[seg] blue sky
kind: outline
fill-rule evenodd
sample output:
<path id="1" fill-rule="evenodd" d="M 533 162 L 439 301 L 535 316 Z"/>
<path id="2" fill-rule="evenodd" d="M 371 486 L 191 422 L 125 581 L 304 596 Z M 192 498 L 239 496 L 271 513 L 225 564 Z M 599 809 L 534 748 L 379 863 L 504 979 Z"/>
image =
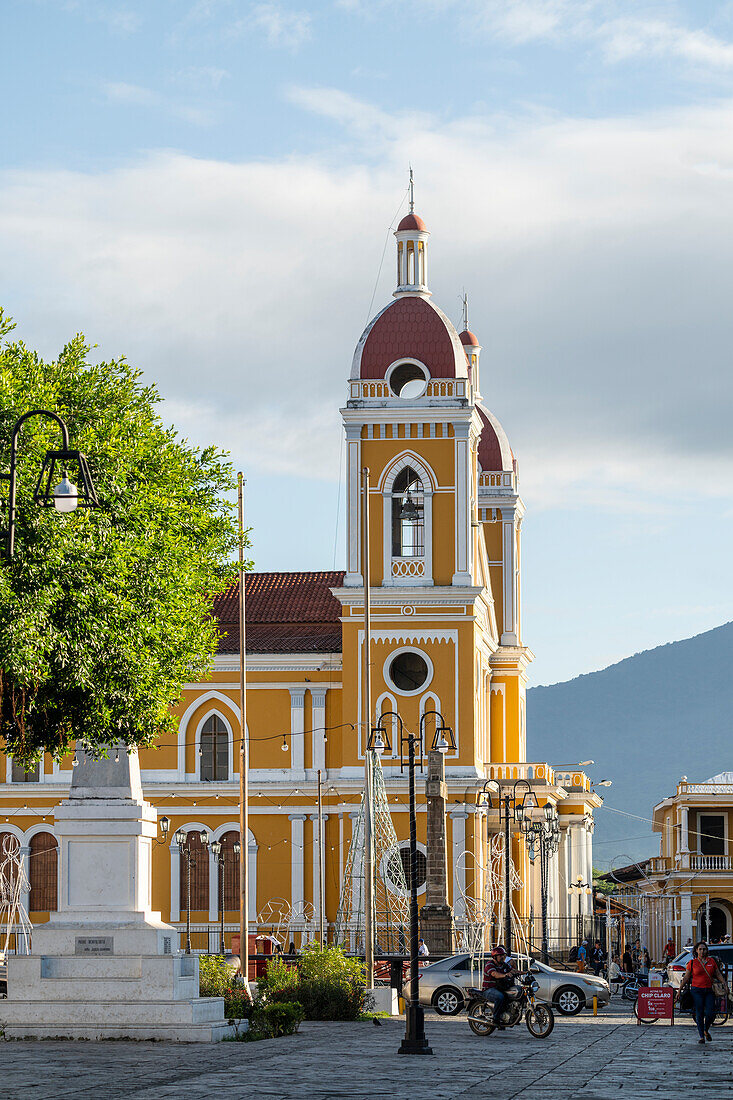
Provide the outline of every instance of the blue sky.
<path id="1" fill-rule="evenodd" d="M 525 637 L 537 656 L 532 681 L 545 684 L 596 668 L 644 648 L 699 632 L 733 618 L 729 565 L 733 512 L 731 263 L 733 258 L 733 5 L 612 0 L 454 0 L 320 3 L 164 0 L 127 4 L 94 0 L 5 0 L 0 17 L 4 47 L 0 86 L 4 110 L 0 171 L 0 302 L 16 317 L 20 336 L 50 357 L 80 328 L 106 357 L 124 353 L 160 386 L 167 416 L 198 442 L 218 441 L 245 469 L 257 567 L 265 569 L 330 568 L 343 562 L 343 532 L 336 530 L 340 438 L 338 417 L 353 349 L 370 312 L 389 300 L 393 268 L 389 226 L 404 196 L 408 162 L 416 168 L 418 208 L 431 230 L 431 282 L 436 300 L 457 322 L 464 285 L 483 350 L 482 389 L 518 453 L 527 514 L 524 529 Z"/>

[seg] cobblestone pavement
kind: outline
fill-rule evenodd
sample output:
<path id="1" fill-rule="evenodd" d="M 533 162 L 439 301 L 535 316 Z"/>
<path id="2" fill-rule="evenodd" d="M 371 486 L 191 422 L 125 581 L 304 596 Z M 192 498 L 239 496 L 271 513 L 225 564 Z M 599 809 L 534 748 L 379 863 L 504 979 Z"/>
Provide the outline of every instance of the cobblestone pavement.
<path id="1" fill-rule="evenodd" d="M 452 1019 L 428 1015 L 426 1029 L 435 1057 L 406 1057 L 396 1054 L 405 1026 L 400 1020 L 383 1020 L 381 1024 L 305 1023 L 297 1036 L 250 1044 L 228 1043 L 212 1046 L 120 1041 L 99 1043 L 47 1041 L 0 1043 L 0 1100 L 59 1100 L 78 1097 L 99 1100 L 230 1100 L 253 1096 L 286 1100 L 484 1100 L 512 1100 L 531 1096 L 536 1100 L 608 1100 L 619 1097 L 661 1100 L 686 1097 L 733 1097 L 733 1025 L 713 1028 L 713 1044 L 698 1047 L 696 1032 L 687 1017 L 672 1026 L 664 1022 L 638 1027 L 628 1005 L 618 1004 L 597 1017 L 558 1018 L 554 1032 L 546 1041 L 534 1039 L 523 1026 L 484 1039 L 473 1036 L 463 1015 Z"/>

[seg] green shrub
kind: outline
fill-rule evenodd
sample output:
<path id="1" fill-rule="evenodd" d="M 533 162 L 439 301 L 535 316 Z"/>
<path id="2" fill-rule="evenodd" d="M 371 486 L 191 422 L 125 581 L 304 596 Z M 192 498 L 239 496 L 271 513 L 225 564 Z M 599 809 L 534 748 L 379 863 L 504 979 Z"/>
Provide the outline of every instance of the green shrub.
<path id="1" fill-rule="evenodd" d="M 254 1006 L 252 1000 L 243 984 L 240 983 L 229 988 L 224 992 L 225 1010 L 226 1018 L 231 1020 L 244 1019 L 249 1019 L 254 1011 Z"/>
<path id="2" fill-rule="evenodd" d="M 316 1020 L 357 1020 L 366 1008 L 365 978 L 363 964 L 345 956 L 341 948 L 312 943 L 303 950 L 297 969 L 277 959 L 268 964 L 266 977 L 260 983 L 260 990 L 267 1003 L 285 1002 L 296 1000 L 303 1006 L 305 1018 Z"/>
<path id="3" fill-rule="evenodd" d="M 275 1002 L 277 1003 L 259 1004 L 254 1008 L 251 1016 L 248 1033 L 252 1039 L 272 1038 L 296 1033 L 305 1014 L 302 1004 L 295 1002 Z"/>
<path id="4" fill-rule="evenodd" d="M 232 976 L 231 970 L 227 965 L 223 956 L 211 955 L 200 955 L 199 960 L 199 994 L 203 997 L 224 997 L 231 984 Z"/>

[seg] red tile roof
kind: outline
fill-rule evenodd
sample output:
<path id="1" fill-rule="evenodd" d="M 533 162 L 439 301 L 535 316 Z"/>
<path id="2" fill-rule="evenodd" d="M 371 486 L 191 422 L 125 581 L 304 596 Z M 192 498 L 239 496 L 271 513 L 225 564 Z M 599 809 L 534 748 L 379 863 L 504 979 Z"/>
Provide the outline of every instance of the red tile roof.
<path id="1" fill-rule="evenodd" d="M 342 586 L 344 571 L 324 571 L 319 572 L 267 573 L 247 573 L 245 582 L 246 650 L 253 653 L 341 652 L 341 604 L 331 595 L 330 588 Z M 238 581 L 215 599 L 213 609 L 220 627 L 219 653 L 239 652 L 238 597 Z"/>
<path id="2" fill-rule="evenodd" d="M 410 230 L 417 231 L 426 231 L 426 225 L 421 217 L 413 212 L 404 216 L 398 225 L 397 232 Z"/>
<path id="3" fill-rule="evenodd" d="M 492 424 L 492 417 L 478 404 L 476 407 L 483 424 L 478 446 L 478 457 L 481 470 L 487 472 L 509 470 L 513 469 L 513 456 L 507 439 L 500 424 L 495 419 Z M 498 438 L 500 432 L 503 439 Z"/>
<path id="4" fill-rule="evenodd" d="M 400 358 L 416 358 L 427 366 L 432 377 L 445 378 L 456 377 L 456 350 L 445 322 L 435 308 L 425 298 L 409 296 L 395 300 L 377 319 L 370 331 L 363 348 L 359 375 L 362 379 L 383 378 L 389 366 Z"/>

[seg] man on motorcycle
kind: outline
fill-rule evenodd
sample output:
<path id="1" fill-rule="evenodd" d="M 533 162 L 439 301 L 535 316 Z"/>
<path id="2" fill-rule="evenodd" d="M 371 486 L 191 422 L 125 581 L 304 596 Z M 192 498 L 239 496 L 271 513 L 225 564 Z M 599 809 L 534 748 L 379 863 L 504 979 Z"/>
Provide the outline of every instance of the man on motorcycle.
<path id="1" fill-rule="evenodd" d="M 489 959 L 485 966 L 482 987 L 485 993 L 486 1000 L 491 1004 L 494 1021 L 498 1022 L 505 999 L 505 991 L 514 985 L 516 973 L 510 962 L 507 961 L 507 953 L 502 945 L 498 945 L 493 948 Z"/>

